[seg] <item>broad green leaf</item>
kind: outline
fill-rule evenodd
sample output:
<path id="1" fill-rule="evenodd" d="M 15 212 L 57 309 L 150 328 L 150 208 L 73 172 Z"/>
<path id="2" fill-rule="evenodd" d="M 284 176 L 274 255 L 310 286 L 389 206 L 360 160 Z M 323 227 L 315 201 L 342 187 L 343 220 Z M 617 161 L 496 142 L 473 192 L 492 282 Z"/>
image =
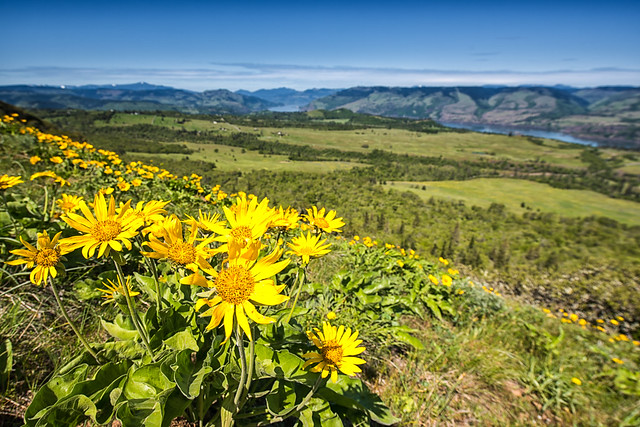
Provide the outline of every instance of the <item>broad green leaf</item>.
<path id="1" fill-rule="evenodd" d="M 48 408 L 44 414 L 39 418 L 35 424 L 28 423 L 25 425 L 34 425 L 38 427 L 55 426 L 74 426 L 79 424 L 86 419 L 95 419 L 97 411 L 96 407 L 92 401 L 86 396 L 82 395 L 78 395 L 62 401 Z"/>
<path id="2" fill-rule="evenodd" d="M 270 393 L 266 396 L 267 406 L 268 410 L 274 415 L 280 415 L 288 411 L 296 405 L 296 391 L 294 385 L 286 381 L 282 381 L 276 380 L 274 383 Z"/>
<path id="3" fill-rule="evenodd" d="M 187 329 L 179 332 L 164 341 L 164 344 L 173 349 L 179 351 L 188 349 L 197 352 L 199 349 L 197 342 L 193 335 L 191 331 Z"/>
<path id="4" fill-rule="evenodd" d="M 171 364 L 171 368 L 174 372 L 173 378 L 179 389 L 188 399 L 195 399 L 200 393 L 200 388 L 206 375 L 213 371 L 212 366 L 202 366 L 202 363 L 194 363 L 191 358 L 194 353 L 188 349 L 180 352 L 177 355 L 175 364 Z"/>
<path id="5" fill-rule="evenodd" d="M 66 374 L 60 376 L 56 376 L 47 383 L 37 392 L 32 401 L 25 414 L 25 421 L 32 426 L 31 421 L 35 422 L 39 418 L 43 416 L 46 411 L 60 400 L 62 400 L 69 396 L 76 384 L 86 378 L 88 367 L 86 364 L 81 364 Z"/>
<path id="6" fill-rule="evenodd" d="M 161 427 L 163 420 L 163 409 L 160 401 L 153 399 L 137 399 L 133 400 L 129 400 L 124 404 L 119 407 L 116 414 L 116 418 L 122 423 L 122 427 L 134 427 L 138 426 L 151 427 Z"/>
<path id="7" fill-rule="evenodd" d="M 120 314 L 115 318 L 113 323 L 105 321 L 106 320 L 102 319 L 101 320 L 102 325 L 109 334 L 115 338 L 125 341 L 134 339 L 138 337 L 138 333 L 130 319 L 126 319 Z"/>
<path id="8" fill-rule="evenodd" d="M 152 365 L 145 365 L 130 373 L 124 387 L 123 393 L 125 398 L 130 399 L 146 399 L 153 398 L 162 392 L 175 387 L 175 383 L 167 378 L 162 372 L 161 367 L 157 364 Z"/>
<path id="9" fill-rule="evenodd" d="M 325 387 L 320 389 L 316 394 L 335 404 L 349 408 L 366 411 L 373 421 L 383 425 L 391 425 L 399 422 L 399 419 L 393 416 L 388 408 L 377 395 L 371 393 L 359 379 L 354 379 L 341 375 L 336 383 L 328 381 Z"/>

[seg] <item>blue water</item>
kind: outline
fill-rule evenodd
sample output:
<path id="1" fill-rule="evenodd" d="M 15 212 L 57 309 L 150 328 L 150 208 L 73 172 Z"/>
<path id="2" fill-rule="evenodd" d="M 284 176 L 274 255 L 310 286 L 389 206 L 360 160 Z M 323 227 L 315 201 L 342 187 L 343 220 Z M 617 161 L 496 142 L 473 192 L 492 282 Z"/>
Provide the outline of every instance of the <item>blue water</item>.
<path id="1" fill-rule="evenodd" d="M 298 112 L 302 106 L 298 105 L 283 105 L 285 106 L 280 106 L 269 108 L 269 111 L 278 112 Z"/>
<path id="2" fill-rule="evenodd" d="M 570 135 L 556 132 L 551 132 L 539 130 L 527 129 L 516 129 L 505 127 L 489 125 L 451 123 L 439 122 L 444 126 L 461 129 L 467 129 L 477 132 L 490 133 L 522 135 L 551 139 L 571 143 L 593 146 L 598 146 L 598 142 L 576 138 Z"/>

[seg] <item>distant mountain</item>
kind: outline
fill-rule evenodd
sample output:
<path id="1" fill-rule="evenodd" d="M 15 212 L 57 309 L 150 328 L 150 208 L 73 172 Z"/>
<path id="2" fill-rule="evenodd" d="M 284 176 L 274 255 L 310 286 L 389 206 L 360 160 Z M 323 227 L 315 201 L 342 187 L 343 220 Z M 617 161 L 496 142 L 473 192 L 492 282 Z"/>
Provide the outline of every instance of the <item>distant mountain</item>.
<path id="1" fill-rule="evenodd" d="M 567 133 L 577 137 L 630 148 L 640 148 L 640 87 L 603 87 L 582 89 L 565 86 L 548 87 L 536 86 L 510 87 L 485 87 L 415 87 L 409 88 L 387 87 L 359 87 L 343 90 L 327 97 L 315 100 L 308 106 L 307 110 L 346 108 L 356 112 L 386 116 L 416 118 L 429 118 L 444 123 L 496 125 L 518 129 L 539 129 Z"/>
<path id="2" fill-rule="evenodd" d="M 239 90 L 235 92 L 247 96 L 252 96 L 283 106 L 295 106 L 302 107 L 307 105 L 316 99 L 332 95 L 340 89 L 310 89 L 303 91 L 298 91 L 293 89 L 282 87 L 284 88 L 268 89 L 262 89 L 252 92 L 244 90 Z"/>
<path id="3" fill-rule="evenodd" d="M 24 108 L 58 109 L 125 110 L 151 111 L 156 110 L 173 110 L 189 113 L 219 113 L 242 114 L 266 110 L 277 105 L 260 98 L 234 93 L 225 89 L 196 92 L 177 89 L 165 86 L 150 85 L 145 83 L 137 83 L 129 85 L 105 85 L 67 86 L 63 87 L 18 85 L 14 86 L 0 86 L 0 100 Z"/>

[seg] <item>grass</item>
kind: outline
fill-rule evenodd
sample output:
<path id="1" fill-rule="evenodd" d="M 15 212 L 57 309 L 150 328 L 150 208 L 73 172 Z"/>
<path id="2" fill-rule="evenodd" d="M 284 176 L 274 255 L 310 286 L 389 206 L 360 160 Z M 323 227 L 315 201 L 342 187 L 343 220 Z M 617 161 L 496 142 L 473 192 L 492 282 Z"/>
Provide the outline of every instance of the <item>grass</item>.
<path id="1" fill-rule="evenodd" d="M 211 144 L 200 144 L 185 142 L 184 145 L 196 152 L 187 156 L 180 154 L 145 154 L 145 157 L 166 161 L 164 167 L 170 167 L 170 160 L 187 158 L 214 163 L 219 170 L 226 171 L 267 170 L 274 171 L 302 171 L 318 173 L 349 169 L 364 165 L 355 162 L 323 161 L 290 161 L 287 156 L 279 155 L 264 155 L 254 151 L 243 151 L 243 148 Z"/>
<path id="2" fill-rule="evenodd" d="M 231 124 L 212 120 L 191 119 L 179 124 L 177 118 L 150 114 L 139 114 L 117 113 L 108 123 L 97 121 L 96 126 L 115 125 L 151 124 L 177 129 L 184 129 L 189 131 L 236 132 L 258 133 L 263 140 L 285 142 L 290 144 L 309 145 L 315 148 L 330 148 L 349 151 L 366 152 L 376 149 L 391 151 L 395 153 L 425 156 L 443 157 L 457 160 L 504 159 L 515 161 L 538 161 L 570 168 L 583 168 L 588 166 L 579 159 L 584 146 L 552 140 L 543 140 L 543 145 L 534 144 L 525 136 L 513 136 L 472 132 L 427 134 L 395 129 L 365 129 L 345 131 L 328 131 L 303 128 L 255 128 Z M 620 156 L 624 152 L 614 149 L 601 149 L 603 159 Z M 619 169 L 629 173 L 635 173 L 635 168 L 625 169 L 632 161 L 624 159 Z"/>
<path id="3" fill-rule="evenodd" d="M 482 178 L 465 181 L 409 182 L 396 182 L 388 183 L 385 187 L 400 190 L 406 190 L 416 194 L 426 200 L 432 197 L 459 200 L 464 200 L 466 204 L 487 207 L 494 203 L 504 204 L 508 209 L 515 213 L 523 213 L 532 209 L 570 217 L 605 216 L 629 225 L 640 225 L 640 211 L 637 203 L 630 201 L 610 198 L 602 194 L 585 190 L 571 190 L 554 188 L 548 185 L 531 181 L 507 178 Z"/>

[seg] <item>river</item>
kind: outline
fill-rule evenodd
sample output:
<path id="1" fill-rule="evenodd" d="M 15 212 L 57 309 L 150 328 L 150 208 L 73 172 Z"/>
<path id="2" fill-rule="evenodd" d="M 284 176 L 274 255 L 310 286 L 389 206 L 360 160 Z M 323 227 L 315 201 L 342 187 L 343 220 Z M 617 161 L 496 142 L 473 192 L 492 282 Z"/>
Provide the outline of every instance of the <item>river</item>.
<path id="1" fill-rule="evenodd" d="M 599 146 L 598 142 L 576 138 L 570 135 L 556 132 L 552 132 L 532 129 L 517 129 L 492 125 L 474 124 L 464 124 L 458 123 L 438 122 L 441 124 L 448 127 L 462 129 L 466 129 L 477 132 L 490 133 L 522 135 L 551 139 L 571 143 L 592 146 Z"/>

